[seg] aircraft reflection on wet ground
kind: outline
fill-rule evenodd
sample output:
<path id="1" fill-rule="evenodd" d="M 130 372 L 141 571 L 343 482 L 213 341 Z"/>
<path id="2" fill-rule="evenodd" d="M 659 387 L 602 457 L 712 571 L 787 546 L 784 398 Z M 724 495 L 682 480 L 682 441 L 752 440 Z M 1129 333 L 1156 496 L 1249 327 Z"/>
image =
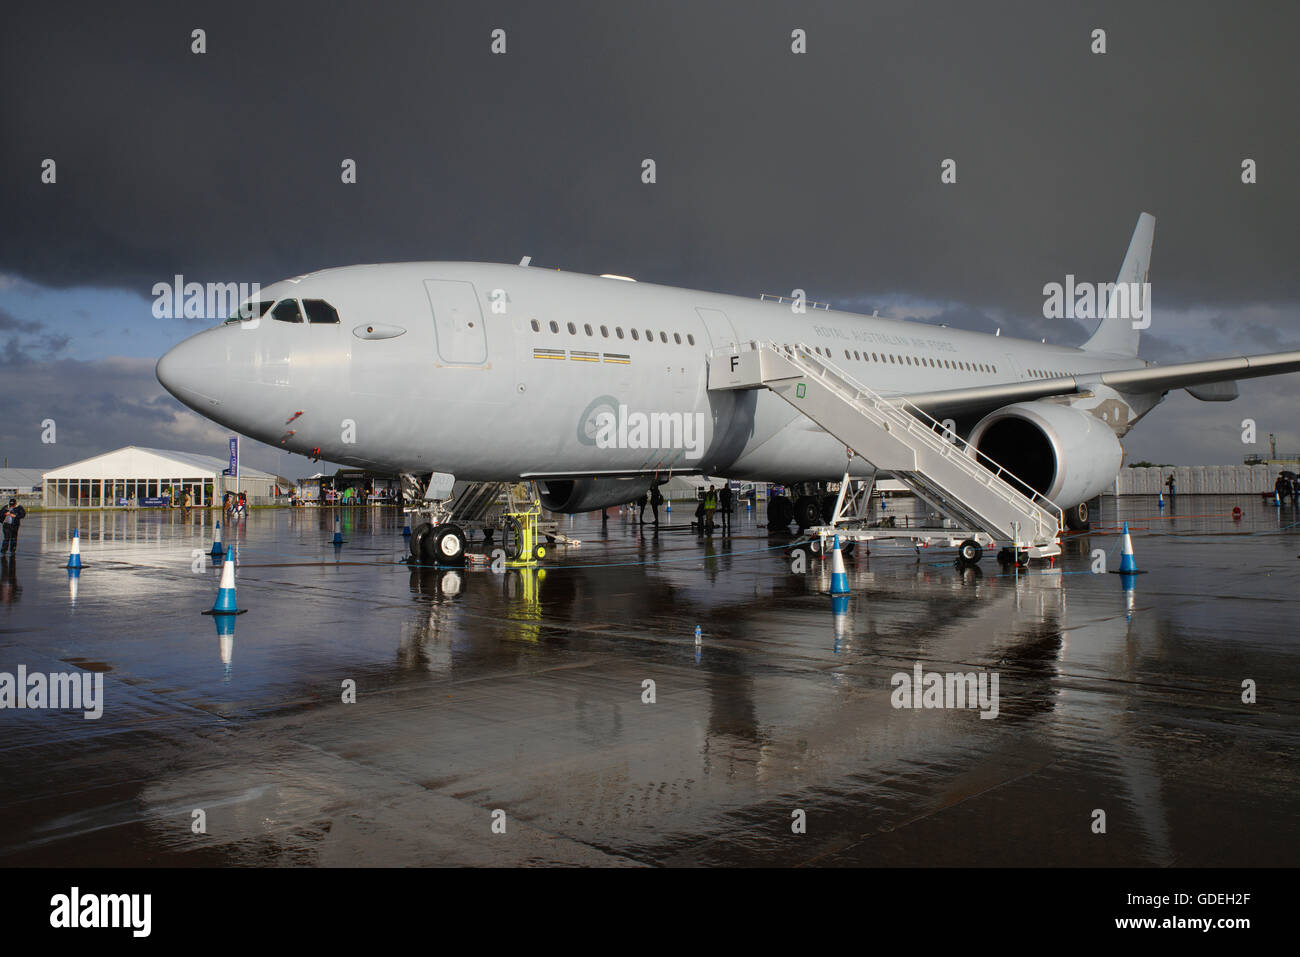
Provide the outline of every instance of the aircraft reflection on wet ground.
<path id="1" fill-rule="evenodd" d="M 54 513 L 28 518 L 19 558 L 0 567 L 0 671 L 88 669 L 105 674 L 104 717 L 38 710 L 1 711 L 7 757 L 0 811 L 0 861 L 12 864 L 960 864 L 1234 865 L 1293 864 L 1300 844 L 1296 754 L 1300 671 L 1294 642 L 1297 515 L 1252 501 L 1180 496 L 1175 514 L 1147 499 L 1110 500 L 1092 532 L 1070 537 L 1058 562 L 1023 569 L 955 567 L 951 553 L 880 548 L 847 561 L 852 597 L 832 607 L 828 564 L 816 557 L 796 573 L 788 536 L 770 538 L 750 512 L 727 538 L 591 515 L 561 520 L 564 532 L 584 541 L 539 569 L 407 568 L 400 516 L 374 509 L 342 512 L 345 547 L 331 548 L 332 510 L 259 511 L 224 532 L 236 549 L 240 618 L 199 615 L 211 606 L 219 572 L 208 555 L 212 516 L 196 513 Z M 891 677 L 919 666 L 926 672 L 997 673 L 1001 697 L 996 721 L 968 709 L 900 710 L 891 705 Z M 1143 576 L 1134 581 L 1091 572 L 1099 548 L 1117 568 L 1117 522 L 1129 520 Z M 87 569 L 74 578 L 64 568 L 72 528 L 79 528 Z M 507 834 L 491 833 L 494 809 L 506 811 Z M 1244 680 L 1258 683 L 1258 701 L 1242 703 Z M 791 831 L 793 811 L 806 812 L 806 834 Z M 193 810 L 205 810 L 206 834 L 192 831 Z M 1106 812 L 1106 833 L 1094 833 L 1096 810 Z"/>

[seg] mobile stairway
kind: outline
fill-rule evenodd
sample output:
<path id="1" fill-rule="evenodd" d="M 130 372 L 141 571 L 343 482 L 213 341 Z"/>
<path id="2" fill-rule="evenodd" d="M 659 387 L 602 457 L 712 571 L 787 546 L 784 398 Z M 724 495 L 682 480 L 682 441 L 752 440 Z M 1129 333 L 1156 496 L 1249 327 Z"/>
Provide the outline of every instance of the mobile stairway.
<path id="1" fill-rule="evenodd" d="M 939 528 L 887 528 L 871 522 L 869 488 L 855 487 L 846 468 L 832 523 L 808 530 L 820 539 L 837 534 L 844 540 L 908 539 L 921 548 L 934 544 L 957 547 L 962 560 L 977 563 L 985 548 L 996 546 L 1016 560 L 1060 555 L 1058 540 L 1064 523 L 1061 509 L 906 400 L 881 396 L 805 345 L 752 341 L 716 350 L 709 357 L 708 387 L 710 391 L 769 389 L 847 446 L 850 465 L 855 454 L 892 476 L 946 519 Z"/>

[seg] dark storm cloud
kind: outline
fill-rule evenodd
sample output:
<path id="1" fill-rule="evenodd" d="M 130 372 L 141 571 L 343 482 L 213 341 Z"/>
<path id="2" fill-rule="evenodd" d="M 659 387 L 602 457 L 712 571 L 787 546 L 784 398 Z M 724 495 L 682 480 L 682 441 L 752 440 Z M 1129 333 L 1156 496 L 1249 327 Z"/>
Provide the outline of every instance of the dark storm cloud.
<path id="1" fill-rule="evenodd" d="M 1295 39 L 1300 13 L 1295 5 L 1159 2 L 1076 5 L 983 3 L 809 4 L 746 3 L 428 5 L 216 4 L 150 11 L 119 5 L 20 4 L 9 11 L 0 49 L 3 230 L 0 269 L 45 284 L 107 284 L 142 290 L 170 276 L 267 281 L 333 264 L 406 259 L 513 259 L 531 253 L 538 263 L 747 294 L 805 288 L 811 297 L 843 302 L 871 290 L 1038 316 L 1042 285 L 1071 273 L 1098 281 L 1113 278 L 1139 210 L 1158 215 L 1153 274 L 1163 304 L 1300 299 L 1295 228 L 1298 217 Z M 1106 28 L 1110 52 L 1096 57 L 1088 49 L 1091 28 Z M 1239 184 L 1241 159 L 1259 161 L 1259 185 Z M 507 29 L 508 54 L 489 54 L 491 28 Z M 358 160 L 358 185 L 338 182 L 343 157 Z M 939 162 L 957 159 L 958 185 L 940 185 Z M 789 53 L 791 28 L 808 31 L 808 54 Z M 38 181 L 43 158 L 58 161 L 58 185 Z M 192 28 L 207 30 L 208 54 L 189 53 Z M 657 160 L 658 184 L 640 184 L 642 158 Z"/>

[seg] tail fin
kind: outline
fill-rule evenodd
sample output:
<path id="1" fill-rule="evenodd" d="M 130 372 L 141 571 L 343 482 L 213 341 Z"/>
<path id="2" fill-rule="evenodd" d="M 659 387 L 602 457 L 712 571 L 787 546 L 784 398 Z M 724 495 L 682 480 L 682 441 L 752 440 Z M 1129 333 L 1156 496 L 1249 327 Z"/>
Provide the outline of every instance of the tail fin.
<path id="1" fill-rule="evenodd" d="M 1118 306 L 1128 301 L 1129 308 L 1101 310 L 1102 319 L 1091 337 L 1081 346 L 1082 350 L 1124 356 L 1137 356 L 1141 329 L 1150 319 L 1148 303 L 1144 285 L 1148 278 L 1155 223 L 1155 217 L 1143 211 L 1139 217 L 1126 254 L 1115 282 L 1117 289 L 1111 293 L 1110 302 Z M 1128 292 L 1119 290 L 1120 283 L 1125 284 L 1124 289 L 1134 291 L 1139 298 L 1136 302 L 1129 302 Z M 1138 304 L 1142 310 L 1143 321 L 1138 323 L 1139 328 L 1134 328 Z"/>

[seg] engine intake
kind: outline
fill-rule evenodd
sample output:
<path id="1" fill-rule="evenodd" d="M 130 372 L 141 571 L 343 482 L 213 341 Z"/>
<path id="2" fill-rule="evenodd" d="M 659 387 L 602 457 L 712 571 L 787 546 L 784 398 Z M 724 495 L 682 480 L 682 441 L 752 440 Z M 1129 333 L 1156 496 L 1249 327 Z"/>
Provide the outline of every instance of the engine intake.
<path id="1" fill-rule="evenodd" d="M 1089 500 L 1112 486 L 1122 462 L 1123 450 L 1117 438 L 1106 424 L 1084 411 L 1056 403 L 1035 401 L 1012 404 L 989 414 L 976 425 L 970 436 L 971 445 L 1039 493 L 1066 509 Z"/>

